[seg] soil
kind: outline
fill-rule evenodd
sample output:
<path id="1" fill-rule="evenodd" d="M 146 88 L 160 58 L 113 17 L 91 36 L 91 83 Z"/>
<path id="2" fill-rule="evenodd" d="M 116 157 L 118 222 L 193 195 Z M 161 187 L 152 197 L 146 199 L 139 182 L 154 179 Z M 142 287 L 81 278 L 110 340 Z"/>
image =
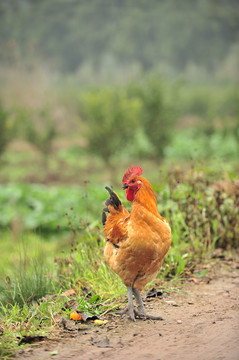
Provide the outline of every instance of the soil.
<path id="1" fill-rule="evenodd" d="M 177 291 L 170 292 L 167 296 L 145 299 L 145 305 L 148 313 L 163 316 L 164 320 L 160 321 L 144 320 L 131 321 L 125 316 L 104 316 L 109 321 L 101 326 L 89 322 L 84 328 L 81 324 L 78 331 L 73 327 L 71 332 L 66 326 L 51 340 L 47 340 L 39 345 L 23 350 L 17 355 L 17 359 L 41 360 L 46 359 L 78 359 L 85 360 L 108 359 L 119 360 L 123 359 L 138 360 L 142 359 L 163 360 L 239 360 L 239 265 L 236 261 L 221 262 L 216 268 L 210 269 L 206 277 L 202 280 L 193 277 L 177 288 Z"/>

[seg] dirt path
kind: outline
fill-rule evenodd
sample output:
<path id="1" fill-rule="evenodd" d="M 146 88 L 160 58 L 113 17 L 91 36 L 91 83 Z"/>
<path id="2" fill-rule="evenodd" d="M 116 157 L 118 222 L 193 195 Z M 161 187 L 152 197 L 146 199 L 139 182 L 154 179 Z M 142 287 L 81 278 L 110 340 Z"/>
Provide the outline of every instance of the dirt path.
<path id="1" fill-rule="evenodd" d="M 209 279 L 201 283 L 192 282 L 185 284 L 178 293 L 172 293 L 163 299 L 155 298 L 145 303 L 149 313 L 161 314 L 165 320 L 161 321 L 146 321 L 138 320 L 134 323 L 124 318 L 110 317 L 108 323 L 102 326 L 90 325 L 86 331 L 72 332 L 70 336 L 62 332 L 63 339 L 59 341 L 49 341 L 36 349 L 25 351 L 16 358 L 20 359 L 38 360 L 49 359 L 64 359 L 99 360 L 103 359 L 120 360 L 148 359 L 157 360 L 239 360 L 239 267 L 234 263 L 231 269 L 226 269 L 224 264 L 215 272 L 211 273 Z M 55 350 L 59 351 L 57 355 L 49 354 Z"/>

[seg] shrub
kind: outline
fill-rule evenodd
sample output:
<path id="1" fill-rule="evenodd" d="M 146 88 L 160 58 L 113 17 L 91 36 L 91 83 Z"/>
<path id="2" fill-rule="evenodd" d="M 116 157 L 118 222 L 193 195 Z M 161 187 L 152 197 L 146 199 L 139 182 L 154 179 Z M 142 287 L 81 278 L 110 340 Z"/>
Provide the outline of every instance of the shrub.
<path id="1" fill-rule="evenodd" d="M 140 113 L 140 100 L 133 98 L 128 98 L 126 92 L 120 89 L 105 89 L 101 91 L 92 91 L 84 94 L 81 98 L 81 110 L 83 118 L 87 121 L 87 136 L 89 148 L 90 151 L 101 156 L 107 165 L 110 165 L 112 157 L 118 152 L 123 149 L 133 140 L 137 123 Z"/>
<path id="2" fill-rule="evenodd" d="M 185 177 L 182 171 L 179 169 L 168 173 L 168 189 L 160 193 L 160 205 L 171 225 L 174 233 L 173 237 L 174 241 L 179 237 L 179 242 L 188 243 L 194 251 L 200 249 L 204 251 L 207 249 L 214 249 L 214 247 L 231 248 L 237 248 L 239 244 L 239 185 L 237 180 L 233 181 L 228 180 L 226 181 L 219 180 L 215 181 L 202 172 L 192 172 Z"/>
<path id="3" fill-rule="evenodd" d="M 41 154 L 43 158 L 44 164 L 47 168 L 48 162 L 48 157 L 51 152 L 52 147 L 52 143 L 57 133 L 53 120 L 49 112 L 49 110 L 44 108 L 39 111 L 34 112 L 29 109 L 25 108 L 20 108 L 15 110 L 15 132 L 19 138 L 23 138 L 30 143 L 37 147 Z"/>
<path id="4" fill-rule="evenodd" d="M 154 149 L 151 156 L 157 158 L 162 158 L 164 155 L 164 150 L 166 146 L 170 141 L 173 130 L 173 125 L 176 118 L 176 113 L 175 90 L 176 88 L 172 87 L 170 92 L 167 85 L 157 77 L 158 76 L 154 74 L 141 79 L 141 81 L 134 81 L 128 86 L 129 95 L 140 99 L 142 108 L 141 117 L 141 125 Z"/>

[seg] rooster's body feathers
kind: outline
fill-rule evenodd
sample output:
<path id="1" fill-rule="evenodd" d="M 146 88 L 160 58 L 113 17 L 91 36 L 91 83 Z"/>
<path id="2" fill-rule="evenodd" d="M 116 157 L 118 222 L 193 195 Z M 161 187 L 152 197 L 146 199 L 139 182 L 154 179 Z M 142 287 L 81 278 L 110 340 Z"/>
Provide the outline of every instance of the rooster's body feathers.
<path id="1" fill-rule="evenodd" d="M 106 201 L 107 208 L 109 213 L 104 226 L 106 242 L 105 251 L 104 251 L 106 259 L 113 271 L 117 273 L 126 286 L 131 286 L 141 291 L 147 283 L 155 277 L 161 266 L 165 255 L 171 243 L 171 233 L 169 224 L 164 218 L 160 216 L 157 210 L 157 205 L 154 193 L 150 191 L 151 200 L 144 199 L 146 190 L 147 180 L 142 178 L 145 183 L 136 195 L 132 207 L 131 214 L 126 210 L 121 203 L 117 195 L 111 190 L 111 198 Z M 137 195 L 141 193 L 140 197 L 137 201 Z M 147 202 L 145 207 L 144 200 Z"/>
<path id="2" fill-rule="evenodd" d="M 110 195 L 110 198 L 106 200 L 102 218 L 104 229 L 106 243 L 104 253 L 107 261 L 113 271 L 117 273 L 127 287 L 129 300 L 127 310 L 131 319 L 135 321 L 135 316 L 147 318 L 162 319 L 161 317 L 153 317 L 146 314 L 140 293 L 146 284 L 156 276 L 163 262 L 165 256 L 171 244 L 171 230 L 167 220 L 162 217 L 158 212 L 156 199 L 150 183 L 145 178 L 141 177 L 142 171 L 141 167 L 130 167 L 123 176 L 123 188 L 126 189 L 126 198 L 133 203 L 130 214 L 123 206 L 117 194 L 107 187 L 106 188 Z M 133 309 L 132 294 L 135 295 L 140 311 Z"/>

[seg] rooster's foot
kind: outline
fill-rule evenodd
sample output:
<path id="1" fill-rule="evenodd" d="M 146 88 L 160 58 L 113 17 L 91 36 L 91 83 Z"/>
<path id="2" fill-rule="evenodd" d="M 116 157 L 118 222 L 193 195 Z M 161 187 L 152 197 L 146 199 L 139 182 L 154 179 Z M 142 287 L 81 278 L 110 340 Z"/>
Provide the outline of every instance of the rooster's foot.
<path id="1" fill-rule="evenodd" d="M 158 316 L 148 315 L 145 310 L 145 309 L 139 290 L 132 288 L 134 287 L 129 286 L 127 287 L 128 295 L 128 303 L 126 307 L 126 308 L 119 312 L 118 313 L 119 315 L 123 315 L 127 313 L 128 313 L 129 317 L 131 320 L 136 321 L 136 317 L 140 319 L 144 319 L 145 320 L 149 319 L 154 320 L 163 320 L 162 316 Z M 134 310 L 132 295 L 134 294 L 136 300 L 138 305 L 138 310 Z"/>
<path id="2" fill-rule="evenodd" d="M 156 320 L 165 320 L 160 316 L 158 316 L 150 315 L 144 312 L 143 313 L 136 310 L 134 310 L 135 315 L 137 318 L 147 320 L 147 319 Z"/>
<path id="3" fill-rule="evenodd" d="M 134 310 L 135 315 L 139 318 L 141 319 L 162 320 L 164 319 L 160 316 L 156 316 L 150 315 L 147 314 L 144 306 L 140 292 L 137 289 L 133 288 L 133 292 L 138 305 L 138 311 L 136 310 Z"/>
<path id="4" fill-rule="evenodd" d="M 117 312 L 117 314 L 122 315 L 126 314 L 127 312 L 128 314 L 130 319 L 134 321 L 136 321 L 135 314 L 135 310 L 133 309 L 128 305 L 126 308 L 121 311 Z"/>
<path id="5" fill-rule="evenodd" d="M 117 314 L 122 315 L 128 313 L 130 319 L 134 321 L 136 321 L 136 318 L 146 320 L 150 319 L 151 320 L 162 320 L 164 319 L 160 316 L 156 316 L 147 314 L 148 313 L 138 311 L 134 309 L 130 310 L 129 306 L 126 307 L 126 308 L 121 311 L 117 312 Z"/>

